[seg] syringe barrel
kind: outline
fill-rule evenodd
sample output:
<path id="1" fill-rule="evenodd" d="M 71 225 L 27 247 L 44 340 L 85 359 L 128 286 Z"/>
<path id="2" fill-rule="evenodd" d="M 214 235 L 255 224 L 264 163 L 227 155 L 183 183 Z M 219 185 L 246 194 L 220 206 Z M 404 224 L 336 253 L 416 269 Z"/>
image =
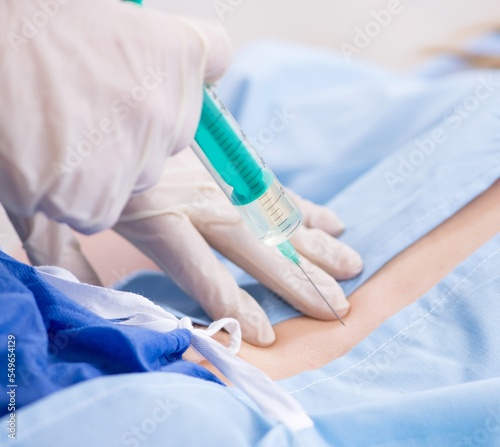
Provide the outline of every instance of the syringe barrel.
<path id="1" fill-rule="evenodd" d="M 256 152 L 234 119 L 217 97 L 211 88 L 205 88 L 204 92 L 202 113 L 199 126 L 195 136 L 195 142 L 191 147 L 259 239 L 269 245 L 277 245 L 287 240 L 300 226 L 302 219 L 301 212 L 260 156 Z"/>

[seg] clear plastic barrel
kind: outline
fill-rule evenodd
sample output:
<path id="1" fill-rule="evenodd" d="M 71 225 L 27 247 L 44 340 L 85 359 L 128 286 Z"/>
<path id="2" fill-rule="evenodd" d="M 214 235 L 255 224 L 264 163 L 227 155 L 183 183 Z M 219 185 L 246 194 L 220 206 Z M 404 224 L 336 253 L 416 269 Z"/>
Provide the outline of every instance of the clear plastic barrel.
<path id="1" fill-rule="evenodd" d="M 275 178 L 268 190 L 260 197 L 256 200 L 246 205 L 236 207 L 248 225 L 262 242 L 268 245 L 278 245 L 289 239 L 295 231 L 299 228 L 302 221 L 302 215 L 299 209 L 295 205 L 278 180 Z"/>
<path id="2" fill-rule="evenodd" d="M 245 221 L 260 240 L 269 245 L 277 245 L 287 240 L 300 226 L 303 217 L 299 209 L 268 167 L 254 149 L 224 105 L 218 100 L 213 90 L 206 88 L 204 92 L 202 115 L 192 148 L 242 216 Z"/>

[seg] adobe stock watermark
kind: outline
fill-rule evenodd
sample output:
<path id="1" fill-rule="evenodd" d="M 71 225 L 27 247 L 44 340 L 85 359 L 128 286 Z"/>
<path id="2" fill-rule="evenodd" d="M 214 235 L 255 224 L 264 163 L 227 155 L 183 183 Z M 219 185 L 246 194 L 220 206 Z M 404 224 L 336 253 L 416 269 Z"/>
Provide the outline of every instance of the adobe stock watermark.
<path id="1" fill-rule="evenodd" d="M 355 367 L 350 378 L 350 383 L 355 393 L 359 395 L 363 393 L 364 388 L 384 375 L 391 372 L 393 363 L 398 361 L 402 356 L 408 355 L 408 346 L 413 344 L 417 338 L 419 333 L 426 333 L 428 328 L 428 323 L 427 318 L 431 313 L 430 309 L 434 309 L 440 305 L 443 300 L 438 298 L 429 301 L 426 308 L 419 308 L 410 313 L 407 318 L 408 325 L 405 329 L 381 346 L 360 362 Z"/>
<path id="2" fill-rule="evenodd" d="M 263 318 L 267 315 L 269 317 L 279 308 L 283 306 L 284 301 L 278 293 L 273 291 L 269 289 L 265 289 L 263 298 L 260 299 L 259 304 L 260 310 L 247 312 L 243 317 L 249 322 L 251 327 L 257 327 L 261 326 Z M 252 296 L 252 288 L 246 289 L 246 291 Z M 246 330 L 242 326 L 242 331 Z M 260 285 L 257 287 L 261 287 Z M 259 294 L 260 292 L 256 292 Z"/>
<path id="3" fill-rule="evenodd" d="M 243 0 L 214 0 L 212 4 L 215 12 L 220 21 L 223 22 L 227 13 L 231 13 L 239 6 L 245 1 Z"/>
<path id="4" fill-rule="evenodd" d="M 66 154 L 63 160 L 52 163 L 52 167 L 57 176 L 60 177 L 71 172 L 82 163 L 82 161 L 92 155 L 98 149 L 103 149 L 106 136 L 116 132 L 119 122 L 124 121 L 139 104 L 146 100 L 149 95 L 160 86 L 170 74 L 157 67 L 154 69 L 150 67 L 146 67 L 146 73 L 139 84 L 132 87 L 129 92 L 123 94 L 111 102 L 110 113 L 108 117 L 102 118 L 96 126 L 82 131 L 83 137 L 76 143 L 65 147 Z"/>
<path id="5" fill-rule="evenodd" d="M 6 35 L 8 41 L 15 52 L 18 53 L 21 47 L 27 44 L 39 34 L 59 12 L 62 6 L 66 5 L 72 0 L 38 0 L 38 10 L 30 17 L 23 16 L 21 20 L 20 33 L 18 33 L 11 31 Z"/>
<path id="6" fill-rule="evenodd" d="M 455 443 L 453 447 L 475 447 L 488 444 L 491 445 L 491 437 L 495 434 L 497 442 L 500 440 L 500 405 L 496 410 L 492 409 L 488 410 L 488 415 L 481 426 L 477 427 L 469 436 L 464 436 L 459 442 Z"/>
<path id="7" fill-rule="evenodd" d="M 191 203 L 193 208 L 198 211 L 202 211 L 207 209 L 213 202 L 217 198 L 223 193 L 221 189 L 215 182 L 211 181 L 207 181 L 206 183 L 196 188 L 194 192 L 193 198 Z"/>
<path id="8" fill-rule="evenodd" d="M 374 381 L 388 370 L 393 363 L 395 361 L 402 355 L 402 348 L 399 339 L 394 339 L 388 343 L 382 348 L 373 353 L 368 359 L 358 366 L 356 373 L 350 378 L 350 383 L 356 394 L 361 395 L 364 387 Z"/>
<path id="9" fill-rule="evenodd" d="M 218 169 L 218 173 L 223 180 L 232 186 L 234 179 L 244 179 L 252 189 L 257 189 L 261 184 L 252 163 L 248 163 L 248 157 L 233 145 L 224 165 Z M 272 110 L 272 115 L 267 124 L 258 131 L 256 135 L 250 137 L 243 135 L 246 144 L 250 143 L 255 148 L 260 152 L 264 149 L 264 147 L 274 141 L 277 135 L 285 130 L 290 123 L 297 118 L 296 114 L 290 111 L 289 107 L 285 106 L 280 109 L 276 108 Z M 202 194 L 197 194 L 195 198 L 197 203 L 196 208 L 201 209 L 207 206 L 210 199 L 216 195 L 207 190 Z M 265 164 L 264 160 L 260 158 L 261 164 Z M 209 200 L 203 199 L 205 195 Z"/>
<path id="10" fill-rule="evenodd" d="M 267 288 L 265 298 L 260 301 L 260 305 L 264 311 L 268 315 L 274 311 L 278 308 L 283 305 L 284 301 L 282 297 L 277 293 Z"/>
<path id="11" fill-rule="evenodd" d="M 415 148 L 408 153 L 397 157 L 397 167 L 393 170 L 388 170 L 383 173 L 387 185 L 393 191 L 408 179 L 415 174 L 418 168 L 424 164 L 427 160 L 435 154 L 440 145 L 446 142 L 450 136 L 462 126 L 480 107 L 483 102 L 491 98 L 500 86 L 500 78 L 494 78 L 491 73 L 488 78 L 481 76 L 478 81 L 473 93 L 465 97 L 460 104 L 456 105 L 448 115 L 444 119 L 444 123 L 440 126 L 436 127 L 424 138 L 418 138 L 414 140 Z"/>
<path id="12" fill-rule="evenodd" d="M 297 113 L 292 110 L 291 107 L 285 105 L 281 109 L 275 108 L 272 111 L 272 115 L 266 126 L 262 127 L 256 134 L 248 137 L 248 139 L 257 150 L 264 150 L 268 145 L 272 143 L 279 134 L 286 130 L 286 129 L 291 123 L 297 119 Z"/>
<path id="13" fill-rule="evenodd" d="M 138 447 L 144 442 L 158 429 L 158 425 L 164 423 L 180 406 L 179 404 L 173 401 L 168 397 L 162 399 L 156 398 L 155 403 L 156 405 L 149 416 L 142 419 L 139 424 L 130 426 L 129 429 L 124 432 L 120 438 L 121 444 L 127 446 Z"/>
<path id="14" fill-rule="evenodd" d="M 339 44 L 339 48 L 347 62 L 351 62 L 353 55 L 358 55 L 370 45 L 392 22 L 395 16 L 399 15 L 403 12 L 404 7 L 400 0 L 389 0 L 385 9 L 377 10 L 372 10 L 370 13 L 372 20 L 370 20 L 362 27 L 355 27 L 352 43 L 350 43 L 343 41 Z M 413 0 L 406 0 L 407 2 L 411 2 Z"/>
<path id="15" fill-rule="evenodd" d="M 16 366 L 16 383 L 21 388 L 30 386 L 31 382 L 35 379 L 46 376 L 46 366 L 47 357 L 58 357 L 70 344 L 72 339 L 78 336 L 78 332 L 71 331 L 72 327 L 73 326 L 65 325 L 62 327 L 57 329 L 49 328 L 47 332 L 48 342 L 47 349 L 43 355 L 37 356 L 27 357 L 23 363 L 18 362 Z"/>

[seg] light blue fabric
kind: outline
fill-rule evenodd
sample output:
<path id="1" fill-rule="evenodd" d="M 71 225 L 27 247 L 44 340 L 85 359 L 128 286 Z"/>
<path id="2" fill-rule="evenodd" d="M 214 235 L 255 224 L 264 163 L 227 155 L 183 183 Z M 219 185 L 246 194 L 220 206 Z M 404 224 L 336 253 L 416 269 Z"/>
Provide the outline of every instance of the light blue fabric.
<path id="1" fill-rule="evenodd" d="M 19 440 L 8 445 L 51 446 L 58 441 L 63 445 L 150 446 L 179 445 L 280 447 L 285 446 L 428 446 L 459 447 L 471 445 L 500 446 L 500 234 L 478 249 L 420 299 L 392 317 L 347 354 L 318 370 L 305 372 L 279 383 L 301 402 L 316 423 L 314 428 L 295 434 L 263 417 L 237 389 L 230 389 L 178 374 L 148 373 L 101 378 L 74 386 L 29 406 L 19 412 Z M 250 136 L 257 137 L 272 116 L 289 103 L 297 117 L 265 146 L 263 155 L 282 179 L 305 196 L 327 202 L 349 226 L 342 239 L 356 248 L 365 259 L 365 270 L 358 278 L 341 283 L 349 295 L 386 262 L 470 202 L 500 177 L 500 77 L 496 71 L 471 71 L 437 79 L 393 75 L 372 67 L 354 64 L 346 66 L 341 58 L 323 51 L 308 53 L 280 44 L 266 44 L 248 49 L 240 58 L 221 90 Z M 492 90 L 460 124 L 449 112 L 469 101 L 485 78 Z M 419 159 L 415 151 L 436 132 L 447 139 Z M 241 274 L 239 279 L 250 285 L 249 278 Z M 253 294 L 265 289 L 256 286 Z"/>
<path id="2" fill-rule="evenodd" d="M 113 286 L 116 289 L 136 293 L 147 297 L 167 311 L 179 318 L 189 316 L 194 323 L 207 326 L 213 321 L 198 303 L 177 286 L 169 277 L 162 273 L 151 271 L 139 271 L 128 276 Z M 282 321 L 302 315 L 275 293 L 251 279 L 240 281 L 241 286 L 260 303 L 273 325 Z M 232 269 L 237 270 L 231 264 Z M 229 265 L 228 261 L 224 262 Z"/>
<path id="3" fill-rule="evenodd" d="M 435 79 L 430 76 L 430 69 L 425 70 L 426 76 L 397 76 L 365 64 L 349 64 L 337 53 L 308 49 L 299 55 L 295 46 L 267 42 L 249 48 L 238 57 L 232 70 L 217 90 L 241 125 L 281 181 L 296 192 L 319 203 L 329 202 L 337 214 L 349 223 L 348 230 L 341 238 L 359 250 L 366 262 L 376 236 L 369 231 L 375 224 L 374 218 L 387 220 L 405 205 L 410 211 L 397 217 L 410 223 L 432 204 L 415 205 L 419 197 L 433 191 L 434 203 L 449 200 L 414 231 L 423 235 L 485 189 L 496 176 L 495 170 L 478 185 L 468 185 L 468 196 L 453 199 L 449 192 L 457 186 L 453 182 L 462 178 L 464 185 L 476 178 L 477 172 L 468 166 L 495 167 L 498 153 L 492 150 L 497 147 L 498 111 L 495 107 L 500 94 L 499 72 L 491 70 L 470 71 Z M 201 307 L 163 274 L 150 272 L 133 275 L 118 284 L 117 288 L 143 294 L 177 316 L 194 316 L 193 322 L 207 325 L 212 321 Z M 261 305 L 273 324 L 300 315 L 292 307 L 229 262 L 224 261 L 238 281 Z M 364 189 L 354 189 L 333 202 L 332 197 L 390 154 L 377 178 L 369 177 L 372 186 L 378 188 L 377 201 L 366 201 Z M 384 263 L 416 239 L 410 228 L 401 240 L 390 240 L 396 245 L 394 250 L 376 248 Z M 259 137 L 268 134 L 271 119 L 284 111 L 295 116 L 282 130 L 266 140 Z M 381 266 L 381 261 L 368 263 L 362 276 L 351 282 L 340 283 L 346 293 L 350 293 Z M 441 132 L 447 140 L 432 147 L 429 142 L 433 132 Z M 477 86 L 482 86 L 479 93 L 488 96 L 473 109 Z M 381 242 L 389 232 L 384 224 L 376 229 Z M 438 71 L 444 68 L 440 57 L 436 63 Z M 440 167 L 443 176 L 438 178 L 434 166 Z M 361 216 L 353 203 L 365 211 Z M 427 154 L 420 149 L 422 145 L 431 153 Z"/>
<path id="4" fill-rule="evenodd" d="M 62 445 L 151 446 L 175 445 L 212 446 L 227 445 L 273 447 L 284 446 L 463 446 L 474 445 L 497 446 L 500 441 L 500 366 L 499 346 L 500 234 L 475 253 L 422 298 L 390 319 L 349 353 L 319 370 L 302 373 L 281 383 L 304 407 L 315 422 L 315 427 L 292 435 L 283 425 L 276 425 L 259 413 L 239 391 L 182 375 L 157 373 L 111 376 L 82 383 L 54 394 L 20 411 L 18 415 L 18 441 L 8 444 L 20 446 L 53 446 L 55 435 Z"/>
<path id="5" fill-rule="evenodd" d="M 315 421 L 321 421 L 317 427 L 322 437 L 334 445 L 455 446 L 466 445 L 466 437 L 474 438 L 475 445 L 497 446 L 500 442 L 500 357 L 498 353 L 500 342 L 500 235 L 497 235 L 451 273 L 435 287 L 416 302 L 385 322 L 382 326 L 345 356 L 316 371 L 306 372 L 281 383 L 302 403 Z M 495 423 L 487 426 L 489 416 L 495 417 Z"/>

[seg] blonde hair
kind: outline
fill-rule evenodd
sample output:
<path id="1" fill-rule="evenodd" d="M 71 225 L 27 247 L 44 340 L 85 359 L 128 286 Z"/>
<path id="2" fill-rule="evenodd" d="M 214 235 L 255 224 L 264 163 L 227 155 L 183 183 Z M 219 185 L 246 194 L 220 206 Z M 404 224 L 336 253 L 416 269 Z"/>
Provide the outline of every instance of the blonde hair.
<path id="1" fill-rule="evenodd" d="M 440 47 L 432 49 L 432 54 L 441 54 L 445 53 L 454 55 L 460 58 L 467 63 L 470 67 L 477 68 L 487 68 L 500 69 L 500 56 L 496 56 L 484 54 L 479 54 L 464 50 L 458 49 L 455 47 Z M 487 33 L 500 33 L 500 23 L 494 23 L 496 24 L 481 25 L 462 30 L 461 35 L 461 40 Z"/>
<path id="2" fill-rule="evenodd" d="M 493 56 L 481 55 L 470 53 L 463 51 L 456 51 L 455 54 L 460 57 L 472 67 L 479 68 L 487 68 L 500 69 L 500 56 Z"/>

